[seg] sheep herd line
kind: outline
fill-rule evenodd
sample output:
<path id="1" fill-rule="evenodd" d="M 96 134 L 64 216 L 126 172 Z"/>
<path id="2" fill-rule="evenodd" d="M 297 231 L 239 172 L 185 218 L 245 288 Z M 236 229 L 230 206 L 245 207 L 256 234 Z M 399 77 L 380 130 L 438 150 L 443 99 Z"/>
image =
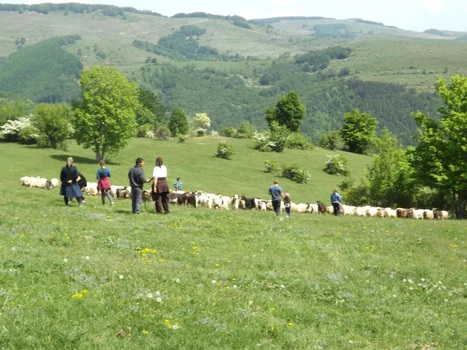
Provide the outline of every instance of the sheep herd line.
<path id="1" fill-rule="evenodd" d="M 181 191 L 172 191 L 169 195 L 170 203 L 173 204 L 229 210 L 248 209 L 252 210 L 273 211 L 272 201 L 258 198 L 248 198 L 244 196 L 234 195 L 232 197 L 200 191 L 193 192 Z M 449 214 L 446 210 L 405 208 L 398 208 L 394 209 L 368 206 L 359 207 L 346 205 L 341 205 L 341 214 L 345 216 L 393 218 L 430 219 L 441 220 L 448 219 Z M 323 202 L 319 201 L 315 204 L 305 203 L 291 203 L 291 211 L 296 213 L 323 214 L 333 214 L 334 211 L 333 206 L 326 206 Z M 59 180 L 55 178 L 50 180 L 44 178 L 24 176 L 20 179 L 20 183 L 24 186 L 48 189 L 53 189 L 59 186 Z M 131 187 L 119 186 L 112 185 L 110 191 L 113 198 L 124 199 L 131 197 Z M 97 183 L 92 182 L 88 182 L 83 191 L 88 196 L 96 196 L 100 193 L 97 189 Z M 151 191 L 145 190 L 143 193 L 143 201 L 148 202 L 152 202 Z M 281 211 L 285 211 L 284 203 L 282 201 L 281 206 Z"/>

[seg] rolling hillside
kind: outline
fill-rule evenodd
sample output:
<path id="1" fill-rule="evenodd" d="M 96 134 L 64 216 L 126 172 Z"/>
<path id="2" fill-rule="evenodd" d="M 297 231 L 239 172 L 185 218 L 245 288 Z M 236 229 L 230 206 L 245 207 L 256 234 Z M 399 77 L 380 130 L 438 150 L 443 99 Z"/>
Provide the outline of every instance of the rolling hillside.
<path id="1" fill-rule="evenodd" d="M 436 74 L 448 78 L 451 74 L 467 74 L 467 42 L 462 40 L 466 33 L 429 30 L 421 34 L 366 20 L 356 19 L 340 20 L 314 17 L 302 18 L 282 18 L 248 21 L 200 13 L 169 17 L 112 7 L 110 14 L 107 8 L 78 12 L 59 10 L 37 12 L 25 11 L 0 11 L 0 77 L 3 83 L 0 88 L 35 101 L 62 101 L 69 102 L 77 96 L 77 74 L 62 67 L 66 59 L 78 62 L 86 69 L 93 65 L 109 65 L 118 67 L 131 80 L 158 93 L 170 111 L 176 107 L 183 107 L 190 114 L 207 111 L 213 119 L 213 127 L 219 129 L 225 126 L 238 126 L 242 120 L 248 120 L 261 129 L 265 126 L 263 111 L 290 90 L 297 90 L 309 112 L 302 129 L 316 142 L 322 132 L 340 127 L 343 114 L 354 108 L 359 108 L 378 118 L 380 127 L 386 126 L 409 145 L 415 132 L 410 113 L 420 110 L 435 115 L 441 101 L 433 94 Z M 312 51 L 317 52 L 337 46 L 351 48 L 351 55 L 343 59 L 332 59 L 326 67 L 311 71 L 295 63 L 295 57 Z M 53 58 L 27 55 L 28 50 L 47 54 L 46 46 L 49 39 L 77 34 L 81 39 L 60 47 L 60 55 L 53 54 Z M 41 92 L 46 82 L 57 82 L 58 95 Z M 42 69 L 43 78 L 34 74 L 42 64 L 52 67 L 51 60 L 58 68 L 52 68 L 53 74 Z M 200 32 L 196 35 L 186 34 L 186 40 L 180 39 L 186 31 L 194 28 Z M 22 74 L 35 79 L 21 78 Z"/>

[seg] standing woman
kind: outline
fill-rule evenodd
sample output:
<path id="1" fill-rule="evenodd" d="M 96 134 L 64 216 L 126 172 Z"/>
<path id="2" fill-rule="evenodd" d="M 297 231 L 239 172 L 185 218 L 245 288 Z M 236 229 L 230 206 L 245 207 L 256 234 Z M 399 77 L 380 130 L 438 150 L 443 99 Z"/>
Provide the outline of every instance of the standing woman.
<path id="1" fill-rule="evenodd" d="M 73 158 L 68 156 L 66 166 L 63 167 L 60 174 L 61 186 L 60 191 L 60 195 L 64 195 L 64 203 L 68 206 L 69 201 L 76 197 L 80 207 L 82 204 L 82 193 L 79 186 L 77 182 L 79 175 L 78 170 L 73 164 Z"/>
<path id="2" fill-rule="evenodd" d="M 109 200 L 110 203 L 113 207 L 114 203 L 110 192 L 111 185 L 109 179 L 111 176 L 110 171 L 109 169 L 105 167 L 105 162 L 106 161 L 102 160 L 99 162 L 100 166 L 100 170 L 99 168 L 96 174 L 96 178 L 98 181 L 97 189 L 101 192 L 102 204 L 105 205 L 105 198 L 106 196 Z"/>
<path id="3" fill-rule="evenodd" d="M 167 182 L 167 168 L 163 165 L 163 161 L 162 157 L 158 157 L 155 163 L 155 167 L 153 173 L 153 181 L 152 194 L 155 205 L 156 213 L 161 214 L 163 207 L 165 214 L 169 214 L 168 200 L 169 188 Z"/>

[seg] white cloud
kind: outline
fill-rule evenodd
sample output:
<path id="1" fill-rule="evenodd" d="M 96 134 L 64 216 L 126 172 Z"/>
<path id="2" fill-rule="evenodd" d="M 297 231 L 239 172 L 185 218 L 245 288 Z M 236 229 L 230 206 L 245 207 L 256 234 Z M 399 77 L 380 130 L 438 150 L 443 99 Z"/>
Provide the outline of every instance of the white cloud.
<path id="1" fill-rule="evenodd" d="M 438 13 L 445 9 L 447 5 L 446 1 L 444 0 L 419 0 L 419 4 L 426 10 L 431 13 L 434 14 Z"/>

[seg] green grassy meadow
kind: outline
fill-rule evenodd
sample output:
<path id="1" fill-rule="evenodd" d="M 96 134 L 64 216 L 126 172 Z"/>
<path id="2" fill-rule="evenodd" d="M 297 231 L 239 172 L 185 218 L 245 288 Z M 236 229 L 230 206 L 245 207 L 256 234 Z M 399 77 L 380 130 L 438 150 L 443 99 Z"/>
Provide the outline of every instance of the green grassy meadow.
<path id="1" fill-rule="evenodd" d="M 79 169 L 91 180 L 97 168 L 92 153 L 72 144 L 68 152 L 57 151 L 1 142 L 0 240 L 0 349 L 244 349 L 258 348 L 277 349 L 461 349 L 467 347 L 467 265 L 466 226 L 464 221 L 422 221 L 293 214 L 291 219 L 277 218 L 270 212 L 248 211 L 218 211 L 201 208 L 171 207 L 171 215 L 157 215 L 149 204 L 140 215 L 132 215 L 130 200 L 116 200 L 115 207 L 101 205 L 99 198 L 88 197 L 86 205 L 65 207 L 57 192 L 19 186 L 19 177 L 26 175 L 56 177 L 67 156 L 72 154 Z M 298 201 L 326 199 L 336 181 L 319 170 L 328 151 L 317 149 L 310 152 L 288 151 L 275 155 L 254 151 L 249 140 L 230 140 L 238 150 L 232 161 L 213 158 L 218 138 L 190 138 L 184 144 L 137 139 L 109 163 L 113 184 L 126 184 L 126 174 L 137 156 L 145 157 L 148 176 L 155 156 L 163 156 L 169 171 L 169 181 L 180 175 L 186 189 L 264 196 L 273 178 L 262 172 L 264 159 L 275 159 L 282 163 L 296 162 L 309 168 L 314 178 L 306 185 L 297 185 L 281 179 L 281 185 Z M 369 158 L 348 155 L 352 171 L 360 177 Z"/>

